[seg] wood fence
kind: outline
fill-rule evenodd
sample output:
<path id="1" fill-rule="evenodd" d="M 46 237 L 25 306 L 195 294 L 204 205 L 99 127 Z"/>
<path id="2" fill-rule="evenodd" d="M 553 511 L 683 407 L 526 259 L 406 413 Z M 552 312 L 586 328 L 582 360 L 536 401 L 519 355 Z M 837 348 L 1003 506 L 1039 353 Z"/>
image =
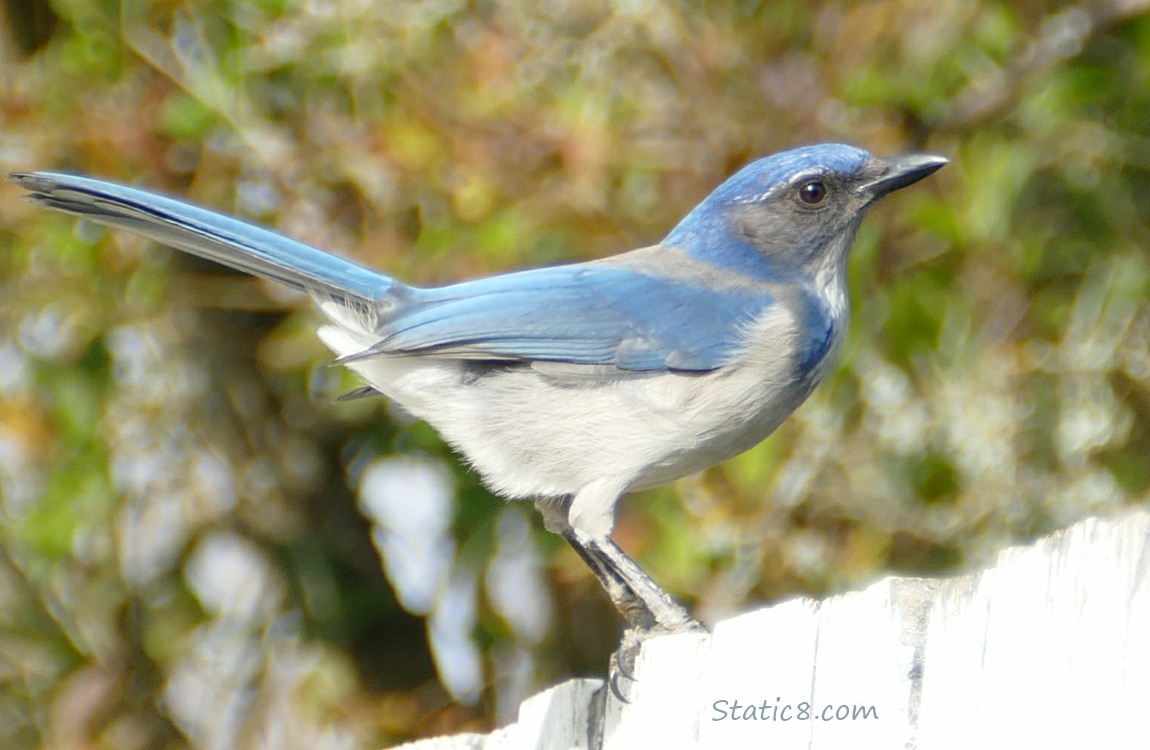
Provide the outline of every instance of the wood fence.
<path id="1" fill-rule="evenodd" d="M 953 579 L 887 578 L 862 591 L 821 600 L 797 599 L 720 622 L 711 635 L 669 636 L 646 642 L 636 664 L 635 681 L 620 683 L 629 703 L 620 702 L 596 679 L 570 680 L 524 701 L 517 722 L 487 735 L 467 734 L 408 743 L 403 750 L 602 750 L 728 748 L 895 748 L 985 750 L 989 748 L 1150 748 L 1150 513 L 1138 512 L 1114 519 L 1091 519 L 1025 547 L 1006 549 L 991 568 Z"/>

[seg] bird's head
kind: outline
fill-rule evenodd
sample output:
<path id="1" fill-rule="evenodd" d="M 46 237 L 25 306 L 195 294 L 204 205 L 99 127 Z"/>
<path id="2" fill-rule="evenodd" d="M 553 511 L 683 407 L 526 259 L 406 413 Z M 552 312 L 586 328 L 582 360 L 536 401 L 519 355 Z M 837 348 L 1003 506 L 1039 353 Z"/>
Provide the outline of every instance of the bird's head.
<path id="1" fill-rule="evenodd" d="M 865 209 L 889 193 L 921 180 L 947 163 L 941 156 L 914 154 L 882 159 L 854 146 L 839 144 L 821 144 L 784 151 L 752 162 L 724 182 L 679 223 L 662 244 L 682 247 L 695 257 L 753 275 L 769 274 L 823 262 L 828 254 L 846 254 Z"/>

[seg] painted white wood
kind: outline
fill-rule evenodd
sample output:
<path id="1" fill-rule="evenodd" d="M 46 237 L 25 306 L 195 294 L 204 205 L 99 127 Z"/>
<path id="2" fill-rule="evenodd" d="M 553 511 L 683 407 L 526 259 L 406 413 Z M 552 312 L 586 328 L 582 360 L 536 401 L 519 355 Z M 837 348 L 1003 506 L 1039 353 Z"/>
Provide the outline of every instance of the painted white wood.
<path id="1" fill-rule="evenodd" d="M 1005 550 L 991 569 L 951 579 L 886 578 L 863 591 L 821 600 L 797 599 L 720 622 L 712 635 L 669 636 L 647 642 L 637 660 L 636 681 L 620 683 L 629 703 L 622 704 L 597 680 L 572 680 L 523 702 L 517 723 L 488 735 L 460 735 L 404 745 L 405 750 L 629 750 L 633 748 L 919 748 L 1075 747 L 1150 748 L 1150 513 L 1139 512 L 1117 519 L 1091 519 L 1026 547 Z M 804 703 L 811 704 L 809 719 L 799 716 Z"/>
<path id="2" fill-rule="evenodd" d="M 603 689 L 603 681 L 594 679 L 573 679 L 533 696 L 522 703 L 515 723 L 486 735 L 471 733 L 422 740 L 402 745 L 399 750 L 591 750 L 591 728 L 596 725 L 590 713 L 600 702 L 595 698 Z"/>

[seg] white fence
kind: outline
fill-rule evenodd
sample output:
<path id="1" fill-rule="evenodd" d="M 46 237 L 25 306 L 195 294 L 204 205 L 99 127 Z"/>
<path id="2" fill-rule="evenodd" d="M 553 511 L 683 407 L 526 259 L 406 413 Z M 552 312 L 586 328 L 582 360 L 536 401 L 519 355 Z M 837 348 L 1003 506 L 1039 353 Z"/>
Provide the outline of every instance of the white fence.
<path id="1" fill-rule="evenodd" d="M 823 600 L 797 599 L 718 623 L 712 635 L 669 636 L 646 642 L 636 665 L 635 682 L 620 682 L 630 704 L 621 704 L 599 680 L 571 680 L 523 702 L 517 723 L 487 735 L 467 734 L 410 743 L 403 750 L 630 750 L 640 748 L 919 748 L 1150 748 L 1150 513 L 1140 512 L 1118 519 L 1092 519 L 1026 547 L 1009 549 L 986 571 L 950 579 L 886 578 L 863 591 Z"/>

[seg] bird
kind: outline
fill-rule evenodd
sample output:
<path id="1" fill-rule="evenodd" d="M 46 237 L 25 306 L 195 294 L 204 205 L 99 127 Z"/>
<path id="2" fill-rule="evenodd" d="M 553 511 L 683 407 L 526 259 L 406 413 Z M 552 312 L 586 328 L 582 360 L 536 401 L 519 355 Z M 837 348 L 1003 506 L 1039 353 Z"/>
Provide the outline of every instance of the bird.
<path id="1" fill-rule="evenodd" d="M 940 155 L 914 153 L 881 159 L 854 145 L 823 143 L 785 150 L 751 162 L 721 183 L 656 244 L 596 260 L 527 269 L 435 287 L 419 287 L 252 224 L 164 195 L 84 176 L 42 171 L 10 174 L 34 204 L 147 237 L 165 245 L 308 292 L 324 319 L 317 336 L 367 384 L 357 394 L 382 394 L 434 427 L 500 497 L 533 500 L 547 529 L 563 536 L 594 573 L 625 621 L 633 643 L 652 635 L 706 630 L 612 540 L 616 508 L 623 495 L 682 478 L 742 453 L 767 438 L 822 382 L 843 342 L 848 324 L 847 266 L 851 246 L 866 210 L 892 192 L 918 182 L 949 162 Z"/>

